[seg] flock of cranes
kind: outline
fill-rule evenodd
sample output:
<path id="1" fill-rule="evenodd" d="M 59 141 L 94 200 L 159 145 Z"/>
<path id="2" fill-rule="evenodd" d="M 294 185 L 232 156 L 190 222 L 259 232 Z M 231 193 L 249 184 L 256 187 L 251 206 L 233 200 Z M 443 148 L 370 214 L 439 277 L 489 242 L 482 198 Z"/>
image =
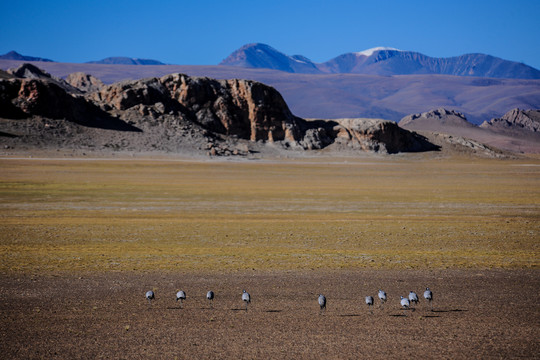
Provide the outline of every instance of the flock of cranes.
<path id="1" fill-rule="evenodd" d="M 417 305 L 419 301 L 418 295 L 414 291 L 410 291 L 408 297 L 400 296 L 400 303 L 402 308 L 406 310 L 414 309 L 411 304 Z M 424 291 L 423 295 L 425 299 L 431 307 L 431 311 L 433 311 L 432 301 L 433 299 L 433 294 L 429 287 Z M 241 296 L 243 302 L 245 303 L 245 311 L 248 312 L 248 306 L 251 302 L 251 295 L 244 289 Z M 327 301 L 325 295 L 319 294 L 318 299 L 318 303 L 320 307 L 320 313 L 323 313 L 326 309 Z M 387 296 L 386 292 L 382 290 L 378 290 L 378 297 L 380 301 L 380 307 L 382 308 L 387 300 Z M 367 304 L 371 314 L 373 314 L 374 296 L 365 296 L 365 303 Z M 186 293 L 181 290 L 176 293 L 176 301 L 180 301 L 180 308 L 182 308 L 182 303 L 186 298 Z M 151 290 L 146 292 L 145 296 L 151 307 L 151 303 L 155 298 L 154 291 Z M 210 301 L 213 307 L 213 300 L 215 296 L 214 292 L 210 290 L 206 295 L 207 300 Z"/>

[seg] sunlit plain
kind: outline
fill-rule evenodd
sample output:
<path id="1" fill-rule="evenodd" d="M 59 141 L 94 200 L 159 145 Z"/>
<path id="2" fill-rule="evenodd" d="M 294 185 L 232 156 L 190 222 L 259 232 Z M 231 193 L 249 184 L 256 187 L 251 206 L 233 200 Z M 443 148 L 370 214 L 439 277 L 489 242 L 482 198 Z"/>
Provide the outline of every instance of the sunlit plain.
<path id="1" fill-rule="evenodd" d="M 538 268 L 540 264 L 540 162 L 536 160 L 503 160 L 410 158 L 398 156 L 315 160 L 253 161 L 178 161 L 145 159 L 131 160 L 0 159 L 0 272 L 15 272 L 116 271 L 222 271 L 312 269 L 363 269 Z"/>

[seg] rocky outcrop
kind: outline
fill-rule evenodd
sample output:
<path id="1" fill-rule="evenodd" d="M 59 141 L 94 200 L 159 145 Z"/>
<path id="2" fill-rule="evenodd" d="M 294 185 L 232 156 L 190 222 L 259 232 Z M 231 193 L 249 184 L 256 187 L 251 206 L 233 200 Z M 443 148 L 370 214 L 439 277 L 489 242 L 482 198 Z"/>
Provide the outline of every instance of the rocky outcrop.
<path id="1" fill-rule="evenodd" d="M 300 137 L 298 130 L 298 119 L 291 113 L 281 95 L 274 89 L 261 83 L 247 80 L 217 80 L 206 78 L 189 77 L 182 74 L 172 74 L 163 77 L 116 83 L 104 88 L 89 96 L 96 102 L 122 111 L 137 107 L 141 112 L 152 111 L 158 114 L 169 113 L 182 114 L 210 131 L 253 141 L 297 141 Z"/>
<path id="2" fill-rule="evenodd" d="M 6 72 L 17 78 L 32 79 L 37 79 L 44 80 L 48 82 L 53 83 L 59 87 L 70 93 L 77 94 L 81 94 L 81 91 L 75 87 L 69 84 L 64 80 L 60 78 L 53 76 L 47 72 L 39 68 L 34 65 L 27 63 L 25 63 L 14 69 L 10 69 Z"/>
<path id="3" fill-rule="evenodd" d="M 271 142 L 287 140 L 293 142 L 301 139 L 298 127 L 298 119 L 291 113 L 283 98 L 274 88 L 255 81 L 232 79 L 234 80 L 216 80 L 205 78 L 192 78 L 179 74 L 174 74 L 162 78 L 161 80 L 171 93 L 172 98 L 176 100 L 189 111 L 199 123 L 211 130 L 222 134 L 235 136 L 253 141 L 267 141 Z"/>
<path id="4" fill-rule="evenodd" d="M 385 120 L 375 119 L 342 119 L 336 120 L 338 124 L 334 129 L 337 131 L 336 138 L 338 142 L 349 144 L 350 147 L 361 149 L 365 151 L 373 151 L 385 153 L 412 152 L 431 150 L 436 150 L 437 148 L 428 142 L 424 137 L 401 128 L 394 122 Z"/>
<path id="5" fill-rule="evenodd" d="M 88 93 L 98 91 L 105 86 L 102 81 L 95 77 L 91 75 L 82 72 L 70 73 L 66 78 L 66 82 L 72 86 L 78 89 L 84 93 Z"/>
<path id="6" fill-rule="evenodd" d="M 293 115 L 281 95 L 274 88 L 255 81 L 234 79 L 228 80 L 218 80 L 202 77 L 191 77 L 177 73 L 163 77 L 121 82 L 101 87 L 98 81 L 84 74 L 74 74 L 68 78 L 70 83 L 88 92 L 83 96 L 68 91 L 46 76 L 30 78 L 0 79 L 0 117 L 12 119 L 37 116 L 48 119 L 64 120 L 89 127 L 147 132 L 152 140 L 136 140 L 147 148 L 158 149 L 164 146 L 158 136 L 164 136 L 167 148 L 177 148 L 176 143 L 185 141 L 212 155 L 244 155 L 250 153 L 250 143 L 259 146 L 269 143 L 278 144 L 277 148 L 299 150 L 311 150 L 342 147 L 355 151 L 372 151 L 386 153 L 432 150 L 433 146 L 420 136 L 400 128 L 394 122 L 372 119 L 304 120 Z M 56 121 L 55 128 L 61 127 L 61 122 Z M 113 145 L 115 149 L 127 145 Z"/>
<path id="7" fill-rule="evenodd" d="M 461 113 L 443 108 L 437 109 L 422 113 L 412 114 L 403 118 L 398 122 L 400 127 L 412 129 L 410 128 L 422 127 L 423 130 L 429 127 L 449 126 L 454 127 L 474 127 L 474 125 L 467 121 L 466 117 Z"/>
<path id="8" fill-rule="evenodd" d="M 137 129 L 113 118 L 83 97 L 71 94 L 54 82 L 41 79 L 16 79 L 0 80 L 0 118 L 18 119 L 36 116 L 52 119 L 63 119 L 83 125 L 93 127 L 127 130 L 135 130 Z"/>
<path id="9" fill-rule="evenodd" d="M 500 118 L 494 118 L 489 121 L 485 121 L 479 126 L 482 128 L 496 130 L 504 130 L 508 129 L 515 130 L 523 130 L 534 133 L 540 133 L 540 110 L 523 110 L 516 108 L 506 113 Z"/>

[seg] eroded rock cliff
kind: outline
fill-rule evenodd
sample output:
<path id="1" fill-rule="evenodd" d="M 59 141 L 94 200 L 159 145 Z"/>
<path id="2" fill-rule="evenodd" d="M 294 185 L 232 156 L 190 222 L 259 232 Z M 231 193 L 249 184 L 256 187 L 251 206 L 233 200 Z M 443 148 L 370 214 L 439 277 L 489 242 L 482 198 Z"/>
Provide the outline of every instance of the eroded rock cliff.
<path id="1" fill-rule="evenodd" d="M 14 79 L 0 79 L 0 117 L 8 119 L 39 117 L 50 119 L 60 119 L 86 126 L 126 131 L 131 130 L 139 131 L 153 141 L 143 141 L 152 149 L 162 149 L 168 141 L 168 148 L 174 148 L 174 144 L 188 138 L 200 149 L 208 149 L 210 154 L 245 154 L 249 145 L 235 146 L 238 141 L 260 144 L 279 144 L 284 149 L 311 150 L 340 147 L 355 151 L 372 151 L 389 153 L 431 150 L 430 144 L 416 134 L 400 128 L 394 122 L 374 119 L 304 120 L 293 115 L 281 95 L 274 88 L 255 81 L 234 79 L 228 80 L 219 80 L 202 77 L 192 77 L 182 74 L 171 74 L 163 77 L 121 82 L 105 86 L 96 79 L 85 74 L 72 74 L 64 85 L 46 75 L 34 76 L 30 79 L 19 77 L 28 75 L 26 71 L 12 72 Z M 120 148 L 131 141 L 124 139 Z M 167 138 L 159 141 L 160 136 Z"/>

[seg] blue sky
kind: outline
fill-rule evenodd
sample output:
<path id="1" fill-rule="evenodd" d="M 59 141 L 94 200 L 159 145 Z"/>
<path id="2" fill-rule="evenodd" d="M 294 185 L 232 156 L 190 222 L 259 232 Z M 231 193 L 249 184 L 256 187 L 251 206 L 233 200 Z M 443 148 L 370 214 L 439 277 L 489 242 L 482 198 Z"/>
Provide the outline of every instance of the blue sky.
<path id="1" fill-rule="evenodd" d="M 386 46 L 415 51 L 434 57 L 447 57 L 476 52 L 485 53 L 513 61 L 521 61 L 540 70 L 540 0 L 458 0 L 448 1 L 428 0 L 379 1 L 345 0 L 319 1 L 292 0 L 256 1 L 233 0 L 223 1 L 197 0 L 165 1 L 117 0 L 98 0 L 18 1 L 0 0 L 0 55 L 13 49 L 25 55 L 44 57 L 63 62 L 83 62 L 113 56 L 123 56 L 154 59 L 173 64 L 198 65 L 217 64 L 240 46 L 255 42 L 265 43 L 289 55 L 301 54 L 316 62 L 322 62 L 344 53 L 363 50 L 378 46 Z"/>

